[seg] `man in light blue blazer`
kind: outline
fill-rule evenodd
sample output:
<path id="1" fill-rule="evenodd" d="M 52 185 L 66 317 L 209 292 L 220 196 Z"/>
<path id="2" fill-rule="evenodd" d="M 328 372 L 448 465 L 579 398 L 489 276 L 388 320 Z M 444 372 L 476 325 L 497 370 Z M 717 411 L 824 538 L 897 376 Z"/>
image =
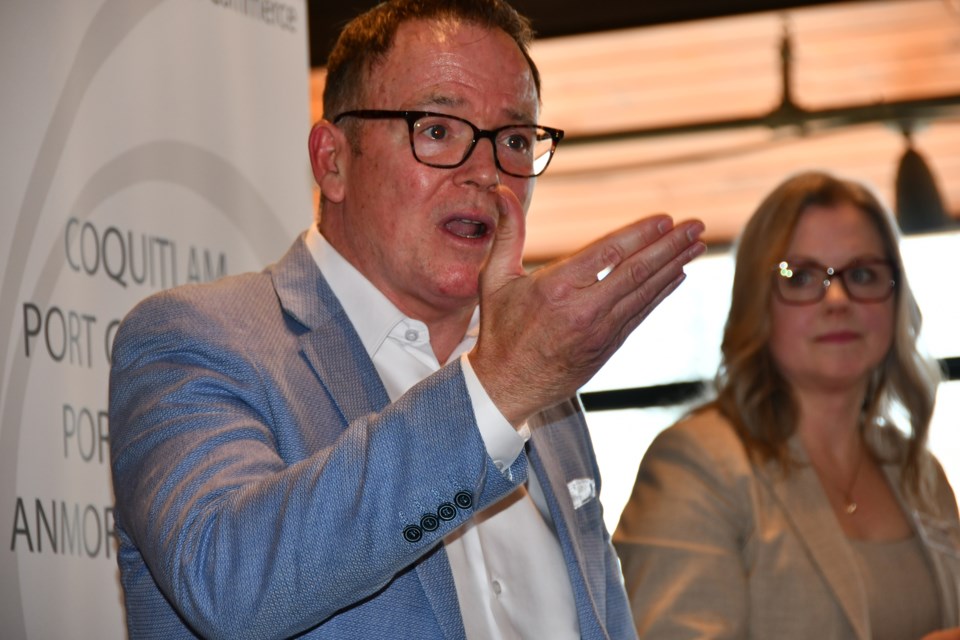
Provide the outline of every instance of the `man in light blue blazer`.
<path id="1" fill-rule="evenodd" d="M 323 119 L 311 131 L 309 153 L 322 198 L 318 219 L 279 261 L 262 272 L 159 293 L 134 308 L 116 334 L 110 394 L 111 445 L 121 577 L 131 638 L 631 638 L 635 633 L 598 498 L 600 479 L 581 409 L 572 397 L 652 309 L 681 282 L 683 265 L 703 251 L 701 223 L 653 216 L 612 233 L 572 257 L 527 275 L 521 265 L 524 219 L 535 177 L 545 170 L 563 132 L 539 125 L 539 75 L 526 49 L 531 35 L 527 22 L 501 0 L 392 0 L 348 24 L 329 60 Z"/>

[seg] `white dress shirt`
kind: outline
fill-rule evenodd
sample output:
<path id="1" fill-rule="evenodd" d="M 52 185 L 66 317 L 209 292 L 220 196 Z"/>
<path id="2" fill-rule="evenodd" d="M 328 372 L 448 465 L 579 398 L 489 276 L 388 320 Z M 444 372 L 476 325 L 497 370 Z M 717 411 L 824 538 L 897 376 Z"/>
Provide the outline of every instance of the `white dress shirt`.
<path id="1" fill-rule="evenodd" d="M 528 467 L 528 483 L 475 517 L 444 540 L 467 636 L 470 640 L 491 639 L 572 639 L 580 637 L 574 597 L 562 552 L 542 492 L 533 469 Z M 441 368 L 433 352 L 426 324 L 407 317 L 331 246 L 313 224 L 306 234 L 306 244 L 352 323 L 383 382 L 392 402 L 415 384 Z M 466 335 L 450 357 L 460 357 L 481 437 L 492 460 L 501 471 L 507 470 L 522 450 L 530 434 L 525 425 L 518 433 L 506 420 L 484 390 L 466 356 L 477 340 L 480 314 L 476 310 Z"/>

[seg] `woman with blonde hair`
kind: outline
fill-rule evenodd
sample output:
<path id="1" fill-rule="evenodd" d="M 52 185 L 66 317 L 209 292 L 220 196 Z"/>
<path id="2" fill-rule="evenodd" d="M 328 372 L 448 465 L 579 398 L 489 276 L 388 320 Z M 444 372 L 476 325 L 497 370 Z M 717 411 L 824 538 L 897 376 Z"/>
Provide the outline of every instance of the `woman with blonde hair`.
<path id="1" fill-rule="evenodd" d="M 904 273 L 895 221 L 864 186 L 817 171 L 790 177 L 765 198 L 744 229 L 738 245 L 731 306 L 724 333 L 716 398 L 659 435 L 643 458 L 632 495 L 614 537 L 640 638 L 887 639 L 960 638 L 960 532 L 956 499 L 941 468 L 925 446 L 940 373 L 916 348 L 922 318 Z M 909 423 L 898 429 L 893 416 L 906 416 Z"/>

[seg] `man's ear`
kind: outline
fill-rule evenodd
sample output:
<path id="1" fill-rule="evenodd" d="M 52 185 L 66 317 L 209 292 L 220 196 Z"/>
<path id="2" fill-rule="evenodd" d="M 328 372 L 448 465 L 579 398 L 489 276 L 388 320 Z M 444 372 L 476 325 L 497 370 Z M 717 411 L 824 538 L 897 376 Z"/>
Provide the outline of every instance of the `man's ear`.
<path id="1" fill-rule="evenodd" d="M 326 120 L 320 120 L 313 127 L 310 134 L 308 144 L 311 163 L 314 177 L 324 198 L 334 202 L 341 202 L 345 193 L 345 171 L 350 154 L 348 142 L 342 130 Z"/>

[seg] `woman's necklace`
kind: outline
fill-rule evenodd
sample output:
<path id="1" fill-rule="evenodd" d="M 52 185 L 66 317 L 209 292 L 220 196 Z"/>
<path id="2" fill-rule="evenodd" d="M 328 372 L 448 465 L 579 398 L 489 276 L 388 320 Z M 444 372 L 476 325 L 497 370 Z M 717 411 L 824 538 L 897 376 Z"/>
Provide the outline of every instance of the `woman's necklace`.
<path id="1" fill-rule="evenodd" d="M 858 503 L 854 500 L 852 495 L 858 478 L 864 455 L 864 446 L 860 443 L 858 447 L 858 455 L 852 476 L 845 491 L 842 493 L 844 501 L 844 509 L 847 515 L 854 515 L 858 509 Z"/>
<path id="2" fill-rule="evenodd" d="M 840 495 L 844 512 L 848 515 L 853 516 L 858 510 L 859 506 L 857 502 L 853 497 L 853 492 L 856 486 L 861 470 L 863 459 L 865 455 L 863 442 L 858 443 L 858 455 L 854 465 L 853 471 L 844 488 L 832 478 L 826 474 L 824 469 L 820 468 L 819 465 L 814 465 L 822 484 L 829 485 L 830 489 Z"/>

